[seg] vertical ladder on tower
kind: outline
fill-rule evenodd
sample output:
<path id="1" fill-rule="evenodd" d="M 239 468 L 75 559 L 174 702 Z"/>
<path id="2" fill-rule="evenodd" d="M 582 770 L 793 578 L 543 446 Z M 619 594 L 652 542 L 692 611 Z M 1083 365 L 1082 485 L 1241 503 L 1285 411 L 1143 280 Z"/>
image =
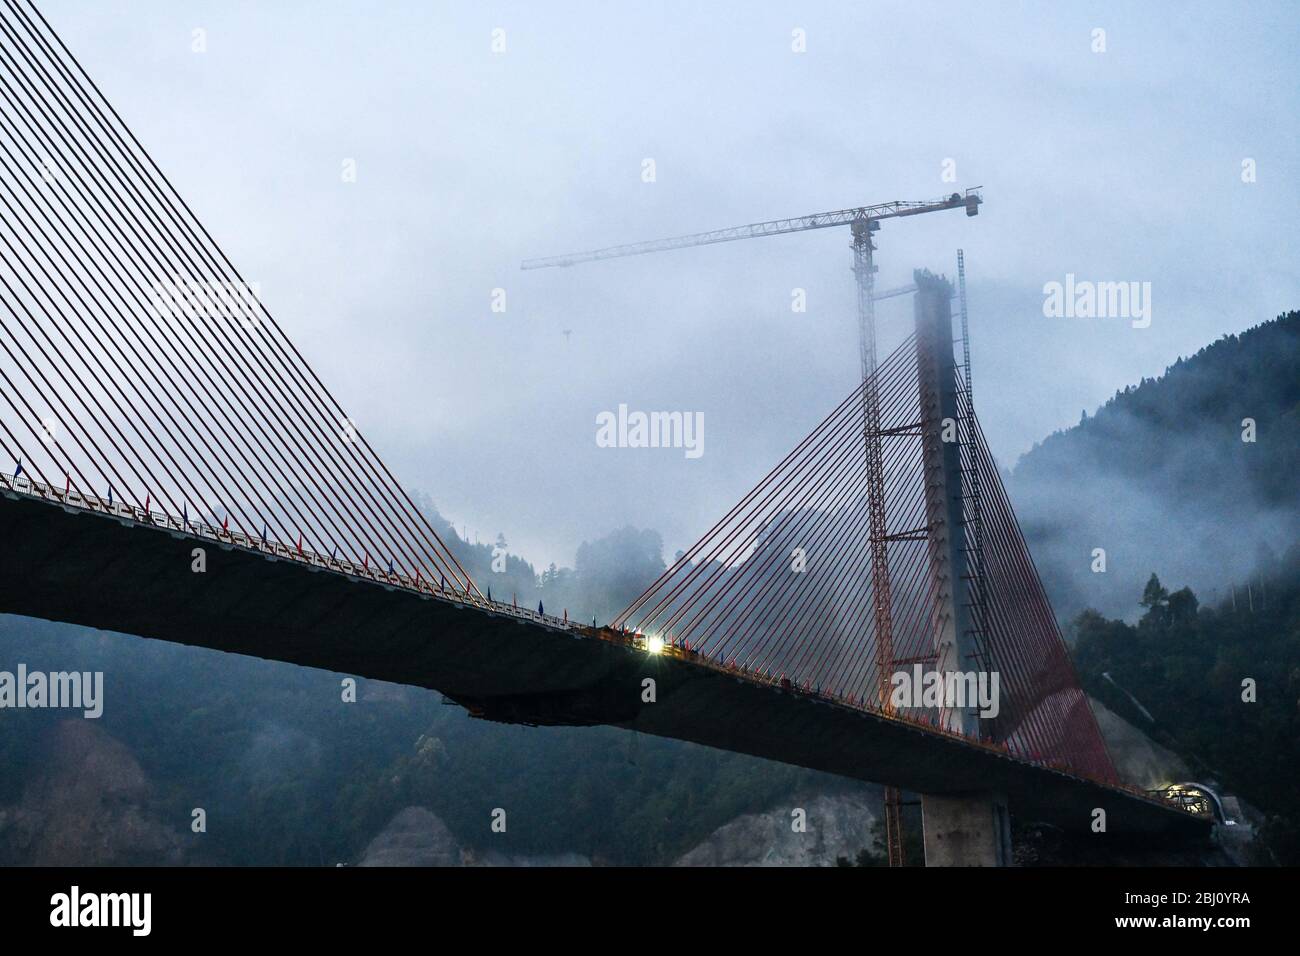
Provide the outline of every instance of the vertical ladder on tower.
<path id="1" fill-rule="evenodd" d="M 988 599 L 983 537 L 981 475 L 974 456 L 970 455 L 963 476 L 969 492 L 963 502 L 966 530 L 966 543 L 972 587 L 970 588 L 971 630 L 975 644 L 983 651 L 982 656 L 987 656 L 987 617 Z M 973 439 L 974 417 L 971 362 L 964 257 L 964 250 L 957 249 L 957 262 L 960 323 L 963 352 L 963 416 L 965 420 L 965 441 L 971 443 Z M 985 670 L 990 667 L 990 662 L 984 661 Z"/>

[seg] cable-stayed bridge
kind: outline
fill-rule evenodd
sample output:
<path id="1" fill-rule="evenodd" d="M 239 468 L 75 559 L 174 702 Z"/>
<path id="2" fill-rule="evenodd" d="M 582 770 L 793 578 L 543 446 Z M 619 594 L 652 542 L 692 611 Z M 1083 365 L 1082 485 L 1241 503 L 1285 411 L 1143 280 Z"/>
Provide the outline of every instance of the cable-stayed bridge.
<path id="1" fill-rule="evenodd" d="M 72 54 L 29 0 L 0 0 L 0 565 L 0 610 L 438 689 L 482 718 L 533 724 L 613 724 L 905 788 L 924 795 L 927 854 L 962 863 L 1006 860 L 1006 809 L 1086 833 L 1103 810 L 1107 835 L 1196 837 L 1207 824 L 1120 784 L 1065 648 L 954 360 L 949 283 L 923 272 L 915 275 L 915 331 L 753 489 L 609 626 L 588 626 L 488 599 L 464 568 Z"/>

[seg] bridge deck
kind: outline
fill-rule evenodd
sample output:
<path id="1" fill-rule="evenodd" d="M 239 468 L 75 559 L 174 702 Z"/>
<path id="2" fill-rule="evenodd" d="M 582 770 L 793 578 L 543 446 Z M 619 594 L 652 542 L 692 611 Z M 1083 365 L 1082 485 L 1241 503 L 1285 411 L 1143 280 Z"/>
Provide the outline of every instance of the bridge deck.
<path id="1" fill-rule="evenodd" d="M 592 631 L 506 608 L 422 593 L 184 531 L 38 499 L 4 482 L 0 495 L 0 611 L 200 646 L 437 690 L 484 717 L 529 723 L 610 724 L 925 793 L 999 790 L 1007 793 L 1014 814 L 1085 832 L 1096 807 L 1106 808 L 1109 835 L 1195 837 L 1209 832 L 1207 823 L 1142 796 L 1012 758 L 991 749 L 853 707 L 746 679 L 688 659 L 651 654 Z M 207 550 L 207 573 L 190 570 L 194 547 Z M 642 680 L 656 679 L 657 702 L 642 704 Z"/>

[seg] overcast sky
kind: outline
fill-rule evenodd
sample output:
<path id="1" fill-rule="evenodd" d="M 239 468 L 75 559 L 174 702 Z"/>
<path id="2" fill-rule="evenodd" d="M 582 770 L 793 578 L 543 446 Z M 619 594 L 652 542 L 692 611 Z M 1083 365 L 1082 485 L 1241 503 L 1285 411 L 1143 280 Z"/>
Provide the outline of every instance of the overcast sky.
<path id="1" fill-rule="evenodd" d="M 955 274 L 955 249 L 966 249 L 977 410 L 1003 465 L 1122 388 L 1217 339 L 1300 305 L 1295 215 L 1300 206 L 1296 67 L 1300 17 L 1294 4 L 558 3 L 44 0 L 42 10 L 338 397 L 403 482 L 429 493 L 446 516 L 486 540 L 504 531 L 512 550 L 538 563 L 572 563 L 576 544 L 627 523 L 662 531 L 669 554 L 697 538 L 856 385 L 858 361 L 848 229 L 826 230 L 554 270 L 520 272 L 529 257 L 983 186 L 986 205 L 974 220 L 956 211 L 885 223 L 878 235 L 881 286 L 904 285 L 915 266 Z M 681 449 L 598 449 L 595 416 L 618 408 L 704 412 L 704 455 L 688 460 Z M 1043 284 L 1070 274 L 1086 280 L 1151 282 L 1152 323 L 1043 316 Z M 911 309 L 902 298 L 881 308 L 886 348 L 906 331 Z M 792 289 L 807 289 L 807 312 L 791 311 Z M 491 312 L 492 289 L 506 289 L 506 312 Z M 1254 160 L 1257 182 L 1242 182 L 1245 159 Z M 344 160 L 355 161 L 356 182 L 343 181 Z M 794 30 L 804 30 L 806 52 L 793 51 Z M 644 160 L 654 160 L 655 182 L 643 182 Z"/>

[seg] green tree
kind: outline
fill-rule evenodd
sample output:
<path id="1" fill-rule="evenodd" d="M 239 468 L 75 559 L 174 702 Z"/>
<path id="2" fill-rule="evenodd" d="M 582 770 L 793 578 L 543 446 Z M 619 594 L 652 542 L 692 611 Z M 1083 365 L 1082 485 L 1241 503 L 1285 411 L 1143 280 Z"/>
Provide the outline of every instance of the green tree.
<path id="1" fill-rule="evenodd" d="M 1161 584 L 1157 576 L 1153 571 L 1146 585 L 1140 603 L 1142 607 L 1146 609 L 1146 613 L 1143 618 L 1143 623 L 1160 626 L 1166 623 L 1168 618 L 1168 610 L 1169 592 Z"/>
<path id="2" fill-rule="evenodd" d="M 1190 588 L 1184 587 L 1168 595 L 1167 603 L 1168 609 L 1168 616 L 1170 623 L 1176 625 L 1189 623 L 1195 621 L 1199 605 L 1197 598 Z"/>

